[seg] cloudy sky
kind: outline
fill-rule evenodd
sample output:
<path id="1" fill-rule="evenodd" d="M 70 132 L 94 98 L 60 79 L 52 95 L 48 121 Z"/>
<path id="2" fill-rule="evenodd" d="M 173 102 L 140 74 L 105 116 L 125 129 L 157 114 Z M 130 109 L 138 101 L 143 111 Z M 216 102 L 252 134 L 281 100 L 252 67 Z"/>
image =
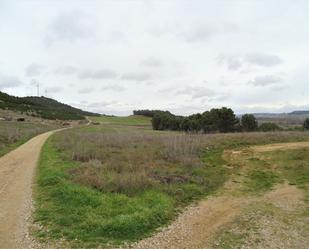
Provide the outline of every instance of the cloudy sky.
<path id="1" fill-rule="evenodd" d="M 131 113 L 133 109 L 162 109 L 169 110 L 177 114 L 189 114 L 223 106 L 232 107 L 237 113 L 254 112 L 278 112 L 309 108 L 309 2 L 305 0 L 167 0 L 0 0 L 0 90 L 17 96 L 36 95 L 36 84 L 40 83 L 40 94 L 88 110 L 107 114 L 126 115 Z"/>

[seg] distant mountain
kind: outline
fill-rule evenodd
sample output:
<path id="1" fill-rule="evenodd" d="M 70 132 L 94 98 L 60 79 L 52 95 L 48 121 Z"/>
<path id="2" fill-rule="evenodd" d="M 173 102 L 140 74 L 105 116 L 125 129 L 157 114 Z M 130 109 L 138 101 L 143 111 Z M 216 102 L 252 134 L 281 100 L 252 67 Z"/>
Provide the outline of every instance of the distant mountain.
<path id="1" fill-rule="evenodd" d="M 98 116 L 99 114 L 88 112 L 82 110 L 59 102 L 53 99 L 44 97 L 17 97 L 9 95 L 0 91 L 0 109 L 6 109 L 15 111 L 19 111 L 27 115 L 39 117 L 47 119 L 72 120 L 80 120 L 85 119 L 85 116 Z"/>
<path id="2" fill-rule="evenodd" d="M 294 111 L 288 114 L 293 115 L 309 115 L 309 111 L 307 110 L 303 110 L 299 111 Z"/>

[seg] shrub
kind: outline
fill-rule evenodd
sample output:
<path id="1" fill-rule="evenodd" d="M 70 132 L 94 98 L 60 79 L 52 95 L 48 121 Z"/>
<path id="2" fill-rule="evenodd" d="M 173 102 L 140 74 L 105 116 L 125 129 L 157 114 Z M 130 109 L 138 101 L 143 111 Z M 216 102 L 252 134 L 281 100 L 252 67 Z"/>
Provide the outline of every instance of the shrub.
<path id="1" fill-rule="evenodd" d="M 265 123 L 264 123 L 259 126 L 259 130 L 264 132 L 275 131 L 281 130 L 281 129 L 277 124 L 269 122 Z"/>
<path id="2" fill-rule="evenodd" d="M 305 130 L 309 130 L 309 118 L 306 118 L 304 122 L 303 126 Z"/>

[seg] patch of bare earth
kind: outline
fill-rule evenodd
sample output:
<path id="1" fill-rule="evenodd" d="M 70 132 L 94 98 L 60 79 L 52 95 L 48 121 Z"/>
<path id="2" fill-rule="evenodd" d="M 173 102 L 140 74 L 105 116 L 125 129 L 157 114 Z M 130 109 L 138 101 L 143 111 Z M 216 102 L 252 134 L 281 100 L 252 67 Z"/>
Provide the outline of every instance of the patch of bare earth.
<path id="1" fill-rule="evenodd" d="M 273 144 L 258 146 L 253 146 L 250 148 L 254 151 L 252 152 L 268 152 L 278 150 L 287 150 L 298 149 L 302 148 L 309 147 L 309 142 L 291 142 L 289 143 L 283 143 Z"/>

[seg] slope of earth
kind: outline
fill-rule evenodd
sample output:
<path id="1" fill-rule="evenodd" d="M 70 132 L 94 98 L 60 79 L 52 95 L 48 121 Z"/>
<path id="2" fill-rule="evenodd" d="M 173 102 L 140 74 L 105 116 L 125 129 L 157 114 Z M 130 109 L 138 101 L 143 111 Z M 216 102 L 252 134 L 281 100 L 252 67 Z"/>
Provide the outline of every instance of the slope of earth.
<path id="1" fill-rule="evenodd" d="M 48 98 L 44 97 L 18 97 L 12 96 L 2 92 L 0 92 L 0 109 L 5 109 L 22 112 L 23 113 L 32 116 L 40 117 L 45 119 L 74 120 L 83 120 L 85 116 L 99 116 L 98 114 L 90 113 L 92 112 L 87 112 L 59 102 L 53 99 Z"/>

